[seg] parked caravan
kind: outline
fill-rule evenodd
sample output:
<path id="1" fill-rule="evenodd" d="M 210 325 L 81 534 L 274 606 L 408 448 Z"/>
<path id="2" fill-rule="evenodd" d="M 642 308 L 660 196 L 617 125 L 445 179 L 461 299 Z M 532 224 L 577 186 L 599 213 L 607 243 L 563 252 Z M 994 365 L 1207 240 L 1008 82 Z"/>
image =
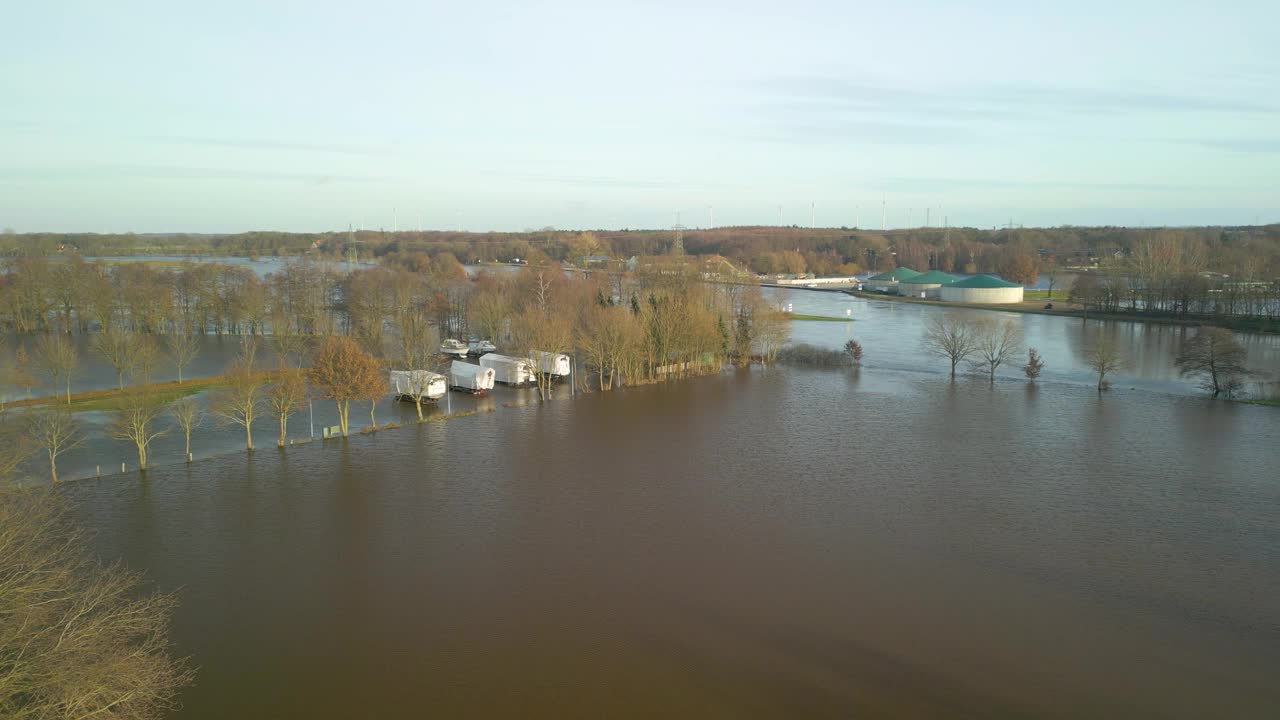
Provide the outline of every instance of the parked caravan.
<path id="1" fill-rule="evenodd" d="M 482 368 L 488 368 L 494 370 L 494 381 L 511 385 L 522 385 L 530 382 L 534 379 L 532 367 L 526 359 L 507 356 L 494 353 L 490 353 L 482 356 L 479 361 Z"/>
<path id="2" fill-rule="evenodd" d="M 425 370 L 392 370 L 390 374 L 390 383 L 397 400 L 413 401 L 415 394 L 421 393 L 423 399 L 433 401 L 445 395 L 448 390 L 448 380 L 445 376 Z"/>
<path id="3" fill-rule="evenodd" d="M 496 371 L 490 367 L 484 367 L 460 361 L 452 361 L 450 368 L 450 384 L 452 388 L 475 394 L 485 394 L 494 387 Z"/>
<path id="4" fill-rule="evenodd" d="M 567 377 L 571 372 L 571 362 L 569 356 L 565 354 L 545 352 L 534 352 L 534 357 L 537 359 L 539 372 L 546 373 L 556 377 Z"/>

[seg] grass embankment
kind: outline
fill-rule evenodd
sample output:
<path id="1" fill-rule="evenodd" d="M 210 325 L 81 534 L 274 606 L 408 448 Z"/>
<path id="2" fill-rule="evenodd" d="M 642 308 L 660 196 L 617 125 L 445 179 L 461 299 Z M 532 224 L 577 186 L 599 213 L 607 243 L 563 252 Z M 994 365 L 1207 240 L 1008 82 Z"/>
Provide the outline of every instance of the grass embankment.
<path id="1" fill-rule="evenodd" d="M 837 317 L 813 315 L 792 313 L 788 315 L 791 320 L 808 321 L 844 322 L 851 322 L 853 318 L 845 317 Z"/>
<path id="2" fill-rule="evenodd" d="M 148 393 L 161 402 L 168 402 L 209 390 L 225 386 L 230 382 L 226 376 L 210 377 L 189 379 L 180 384 L 174 381 L 137 386 L 127 386 L 123 391 L 116 388 L 72 393 L 69 408 L 72 412 L 104 411 L 117 409 L 122 398 L 129 394 Z M 68 407 L 65 394 L 50 396 L 13 401 L 7 404 L 7 408 L 50 406 Z"/>

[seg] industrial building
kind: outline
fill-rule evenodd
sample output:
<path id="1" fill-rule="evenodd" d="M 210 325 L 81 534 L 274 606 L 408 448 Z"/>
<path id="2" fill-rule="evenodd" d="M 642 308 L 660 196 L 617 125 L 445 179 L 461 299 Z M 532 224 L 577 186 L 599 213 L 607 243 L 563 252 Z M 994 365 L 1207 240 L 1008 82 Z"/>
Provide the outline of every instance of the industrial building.
<path id="1" fill-rule="evenodd" d="M 884 292 L 895 293 L 900 282 L 920 274 L 910 268 L 903 266 L 873 276 L 864 281 L 864 288 L 873 292 Z"/>

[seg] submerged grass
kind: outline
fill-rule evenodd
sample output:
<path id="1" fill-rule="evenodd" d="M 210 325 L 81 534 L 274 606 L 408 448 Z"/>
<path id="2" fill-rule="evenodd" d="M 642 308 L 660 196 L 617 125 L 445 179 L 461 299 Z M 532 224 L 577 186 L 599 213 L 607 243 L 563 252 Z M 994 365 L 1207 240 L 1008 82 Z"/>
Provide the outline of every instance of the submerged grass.
<path id="1" fill-rule="evenodd" d="M 799 344 L 782 349 L 777 356 L 778 362 L 786 364 L 821 367 L 848 367 L 852 365 L 849 355 L 841 351 L 822 348 L 807 344 Z"/>
<path id="2" fill-rule="evenodd" d="M 788 316 L 791 320 L 812 321 L 843 322 L 851 322 L 853 318 L 847 317 L 840 317 L 824 316 L 792 313 Z"/>
<path id="3" fill-rule="evenodd" d="M 128 386 L 123 390 L 116 388 L 72 393 L 69 408 L 72 412 L 104 411 L 117 409 L 121 399 L 130 394 L 143 393 L 150 394 L 162 402 L 168 402 L 227 385 L 229 381 L 224 375 L 186 380 L 180 384 L 176 381 L 141 385 Z M 52 407 L 68 407 L 65 395 L 57 395 L 13 401 L 6 406 L 10 408 L 51 406 Z"/>

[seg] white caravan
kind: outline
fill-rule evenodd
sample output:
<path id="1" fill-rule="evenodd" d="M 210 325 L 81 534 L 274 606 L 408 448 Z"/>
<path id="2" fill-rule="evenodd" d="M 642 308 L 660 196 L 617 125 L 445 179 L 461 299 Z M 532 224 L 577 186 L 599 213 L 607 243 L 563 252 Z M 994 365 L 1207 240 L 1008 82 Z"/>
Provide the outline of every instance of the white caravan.
<path id="1" fill-rule="evenodd" d="M 496 371 L 490 367 L 484 367 L 460 361 L 452 361 L 450 368 L 450 383 L 451 387 L 475 394 L 483 394 L 494 388 Z"/>
<path id="2" fill-rule="evenodd" d="M 521 385 L 531 382 L 534 378 L 533 371 L 527 359 L 506 356 L 494 353 L 482 355 L 479 361 L 482 368 L 488 368 L 494 370 L 494 381 L 512 385 Z"/>
<path id="3" fill-rule="evenodd" d="M 535 351 L 533 356 L 537 359 L 539 372 L 546 373 L 555 377 L 567 377 L 571 372 L 571 362 L 569 356 L 565 354 Z"/>
<path id="4" fill-rule="evenodd" d="M 397 400 L 413 401 L 416 394 L 420 393 L 423 399 L 433 401 L 445 395 L 448 390 L 448 381 L 445 376 L 425 370 L 392 370 L 390 374 L 390 383 Z"/>

